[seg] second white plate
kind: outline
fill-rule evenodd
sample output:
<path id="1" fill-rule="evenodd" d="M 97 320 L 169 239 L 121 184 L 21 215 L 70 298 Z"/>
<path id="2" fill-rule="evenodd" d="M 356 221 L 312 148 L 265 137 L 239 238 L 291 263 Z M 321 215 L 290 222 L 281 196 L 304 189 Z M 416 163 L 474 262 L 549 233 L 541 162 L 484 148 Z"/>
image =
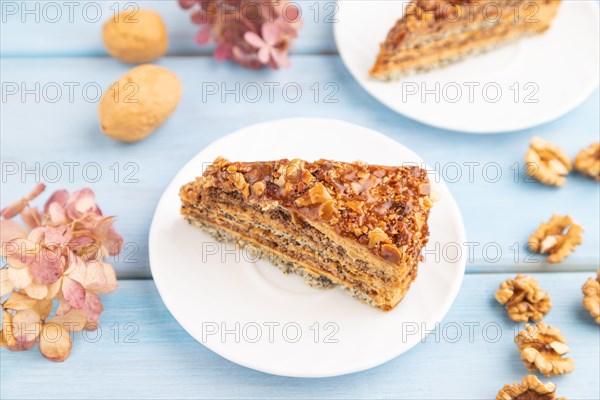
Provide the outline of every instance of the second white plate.
<path id="1" fill-rule="evenodd" d="M 344 161 L 360 160 L 386 165 L 413 163 L 426 167 L 415 153 L 391 139 L 373 130 L 339 121 L 316 119 L 288 119 L 250 126 L 217 141 L 203 150 L 183 167 L 166 190 L 157 207 L 150 231 L 149 244 L 151 270 L 160 294 L 169 311 L 192 336 L 212 350 L 233 362 L 268 373 L 299 377 L 325 377 L 355 372 L 376 366 L 397 356 L 419 343 L 426 329 L 434 329 L 448 311 L 459 290 L 465 269 L 464 228 L 459 209 L 445 184 L 435 175 L 430 175 L 433 189 L 441 194 L 441 200 L 434 205 L 429 222 L 431 234 L 425 261 L 419 268 L 418 276 L 404 300 L 391 312 L 385 313 L 361 303 L 338 288 L 323 290 L 307 287 L 298 275 L 285 275 L 266 261 L 257 261 L 252 255 L 229 244 L 218 243 L 201 230 L 191 226 L 180 216 L 179 188 L 199 175 L 218 156 L 241 161 L 299 158 L 310 160 L 326 158 Z"/>
<path id="2" fill-rule="evenodd" d="M 378 0 L 338 1 L 339 9 L 334 28 L 335 38 L 341 57 L 354 78 L 372 95 L 387 106 L 401 114 L 426 124 L 441 128 L 472 133 L 492 133 L 513 131 L 533 127 L 559 117 L 576 107 L 588 97 L 599 84 L 599 9 L 596 2 L 581 0 L 563 1 L 551 28 L 544 34 L 529 38 L 491 52 L 428 73 L 409 76 L 399 81 L 381 82 L 370 78 L 368 74 L 376 59 L 380 43 L 384 41 L 388 31 L 402 15 L 406 1 Z"/>

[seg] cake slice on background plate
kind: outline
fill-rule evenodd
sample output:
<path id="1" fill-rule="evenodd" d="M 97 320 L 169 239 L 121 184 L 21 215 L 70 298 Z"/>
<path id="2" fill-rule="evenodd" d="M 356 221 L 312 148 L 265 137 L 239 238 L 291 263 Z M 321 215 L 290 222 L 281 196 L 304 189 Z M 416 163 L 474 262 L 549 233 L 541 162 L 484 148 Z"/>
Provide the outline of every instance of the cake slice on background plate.
<path id="1" fill-rule="evenodd" d="M 418 264 L 422 259 L 422 251 L 428 240 L 428 217 L 432 205 L 430 184 L 425 170 L 416 166 L 392 167 L 322 160 L 308 162 L 297 159 L 262 162 L 232 162 L 218 157 L 200 177 L 182 187 L 180 193 L 182 203 L 181 214 L 192 224 L 202 228 L 219 240 L 236 242 L 243 247 L 248 247 L 286 272 L 302 274 L 308 284 L 319 287 L 342 286 L 360 300 L 382 310 L 389 311 L 399 303 L 416 277 Z"/>
<path id="2" fill-rule="evenodd" d="M 453 62 L 459 61 L 470 55 L 479 54 L 527 36 L 542 33 L 548 29 L 557 12 L 561 0 L 413 0 L 406 6 L 404 14 L 389 32 L 385 41 L 381 45 L 378 57 L 370 72 L 372 77 L 382 80 L 392 80 L 413 73 L 426 71 L 445 66 Z"/>

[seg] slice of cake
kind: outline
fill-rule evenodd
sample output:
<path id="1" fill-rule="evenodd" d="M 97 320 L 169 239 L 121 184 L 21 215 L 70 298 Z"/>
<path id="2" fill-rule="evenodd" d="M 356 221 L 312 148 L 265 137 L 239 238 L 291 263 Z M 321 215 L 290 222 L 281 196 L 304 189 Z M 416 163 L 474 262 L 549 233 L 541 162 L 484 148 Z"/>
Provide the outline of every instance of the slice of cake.
<path id="1" fill-rule="evenodd" d="M 310 163 L 298 159 L 263 162 L 231 162 L 219 157 L 206 170 L 202 176 L 182 187 L 179 193 L 182 201 L 181 213 L 190 223 L 204 229 L 219 240 L 237 242 L 240 246 L 251 248 L 286 272 L 300 273 L 312 286 L 329 287 L 339 283 L 360 300 L 380 309 L 388 311 L 395 307 L 405 295 L 416 276 L 422 250 L 428 239 L 428 218 L 431 206 L 430 187 L 426 171 L 416 166 L 392 167 L 321 160 Z"/>
<path id="2" fill-rule="evenodd" d="M 469 55 L 482 53 L 498 46 L 526 36 L 543 32 L 549 27 L 557 11 L 561 0 L 413 0 L 406 7 L 404 15 L 389 32 L 385 42 L 381 44 L 380 51 L 375 64 L 370 72 L 370 76 L 383 80 L 388 80 L 412 73 L 430 70 L 460 60 Z"/>

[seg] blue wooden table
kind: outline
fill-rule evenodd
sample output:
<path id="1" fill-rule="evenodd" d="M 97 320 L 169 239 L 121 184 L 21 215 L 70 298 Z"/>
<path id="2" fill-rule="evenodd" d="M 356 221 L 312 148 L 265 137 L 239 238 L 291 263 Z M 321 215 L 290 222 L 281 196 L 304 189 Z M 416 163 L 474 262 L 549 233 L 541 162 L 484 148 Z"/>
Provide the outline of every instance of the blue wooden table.
<path id="1" fill-rule="evenodd" d="M 168 25 L 171 46 L 169 55 L 157 62 L 178 74 L 184 84 L 184 96 L 177 110 L 159 131 L 137 145 L 118 144 L 100 133 L 97 120 L 98 91 L 107 87 L 130 67 L 106 56 L 101 40 L 102 22 L 126 3 L 78 2 L 70 6 L 57 2 L 61 17 L 44 10 L 44 2 L 2 1 L 1 50 L 2 103 L 0 123 L 2 171 L 1 205 L 26 193 L 37 182 L 46 181 L 50 189 L 92 187 L 105 213 L 119 216 L 116 226 L 127 243 L 115 265 L 120 279 L 119 290 L 104 297 L 105 309 L 98 333 L 76 336 L 71 357 L 62 364 L 50 363 L 36 351 L 22 353 L 0 352 L 0 394 L 2 398 L 358 398 L 491 399 L 504 384 L 519 380 L 527 374 L 512 341 L 519 325 L 512 323 L 493 297 L 499 283 L 519 272 L 531 273 L 551 295 L 553 307 L 545 321 L 560 328 L 566 336 L 576 368 L 572 374 L 551 379 L 558 385 L 558 394 L 573 399 L 600 399 L 600 330 L 581 305 L 581 286 L 600 267 L 599 184 L 577 175 L 570 176 L 566 186 L 558 190 L 525 180 L 521 163 L 531 135 L 540 135 L 562 146 L 569 156 L 600 138 L 598 90 L 578 108 L 554 122 L 528 130 L 504 135 L 469 135 L 430 128 L 393 113 L 363 91 L 346 70 L 336 52 L 331 25 L 315 14 L 315 9 L 327 10 L 329 2 L 302 1 L 304 23 L 289 70 L 256 72 L 213 61 L 207 49 L 198 48 L 193 41 L 195 28 L 174 1 L 137 2 L 138 6 L 159 10 Z M 456 301 L 442 325 L 413 350 L 373 370 L 335 378 L 306 380 L 273 376 L 240 367 L 216 355 L 191 338 L 169 314 L 158 295 L 149 270 L 147 237 L 153 211 L 165 186 L 186 161 L 212 141 L 239 128 L 262 121 L 297 116 L 335 118 L 377 129 L 416 151 L 446 180 L 462 211 L 471 248 L 464 284 Z M 585 243 L 560 265 L 551 265 L 523 250 L 531 231 L 555 212 L 569 214 L 585 228 Z M 295 84 L 304 90 L 300 99 L 293 104 L 278 89 L 270 102 L 267 83 Z M 250 84 L 266 88 L 259 102 L 249 102 L 238 89 Z M 316 98 L 311 87 L 325 88 L 330 83 L 337 89 L 331 103 L 323 91 Z M 241 96 L 222 94 L 229 88 Z M 492 323 L 499 335 L 485 327 Z"/>

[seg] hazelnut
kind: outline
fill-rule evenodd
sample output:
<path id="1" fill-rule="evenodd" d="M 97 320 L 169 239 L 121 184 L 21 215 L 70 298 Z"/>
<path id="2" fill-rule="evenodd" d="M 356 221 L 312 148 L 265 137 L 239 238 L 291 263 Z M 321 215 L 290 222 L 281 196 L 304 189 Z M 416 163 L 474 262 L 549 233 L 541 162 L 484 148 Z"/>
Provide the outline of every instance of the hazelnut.
<path id="1" fill-rule="evenodd" d="M 380 228 L 375 228 L 369 232 L 368 238 L 369 240 L 369 247 L 372 248 L 376 247 L 379 243 L 383 242 L 384 243 L 390 243 L 390 240 L 387 234 Z"/>
<path id="2" fill-rule="evenodd" d="M 331 195 L 325 186 L 319 181 L 316 185 L 311 188 L 304 194 L 302 196 L 295 200 L 295 204 L 300 207 L 308 206 L 316 204 L 320 204 L 332 199 Z"/>
<path id="3" fill-rule="evenodd" d="M 402 259 L 402 255 L 400 251 L 396 247 L 391 244 L 383 244 L 381 247 L 381 254 L 384 259 L 391 262 L 396 264 L 400 263 Z"/>
<path id="4" fill-rule="evenodd" d="M 165 25 L 160 15 L 152 10 L 141 10 L 134 11 L 124 11 L 118 14 L 105 23 L 103 30 L 103 41 L 110 55 L 127 63 L 145 63 L 158 59 L 166 53 L 168 45 L 167 33 Z"/>
<path id="5" fill-rule="evenodd" d="M 336 212 L 335 203 L 333 200 L 328 200 L 321 205 L 319 209 L 319 217 L 323 220 L 329 222 L 332 218 L 335 212 Z"/>
<path id="6" fill-rule="evenodd" d="M 265 182 L 259 181 L 253 184 L 251 188 L 252 190 L 252 194 L 256 197 L 261 197 L 264 192 L 266 187 L 264 183 Z"/>

